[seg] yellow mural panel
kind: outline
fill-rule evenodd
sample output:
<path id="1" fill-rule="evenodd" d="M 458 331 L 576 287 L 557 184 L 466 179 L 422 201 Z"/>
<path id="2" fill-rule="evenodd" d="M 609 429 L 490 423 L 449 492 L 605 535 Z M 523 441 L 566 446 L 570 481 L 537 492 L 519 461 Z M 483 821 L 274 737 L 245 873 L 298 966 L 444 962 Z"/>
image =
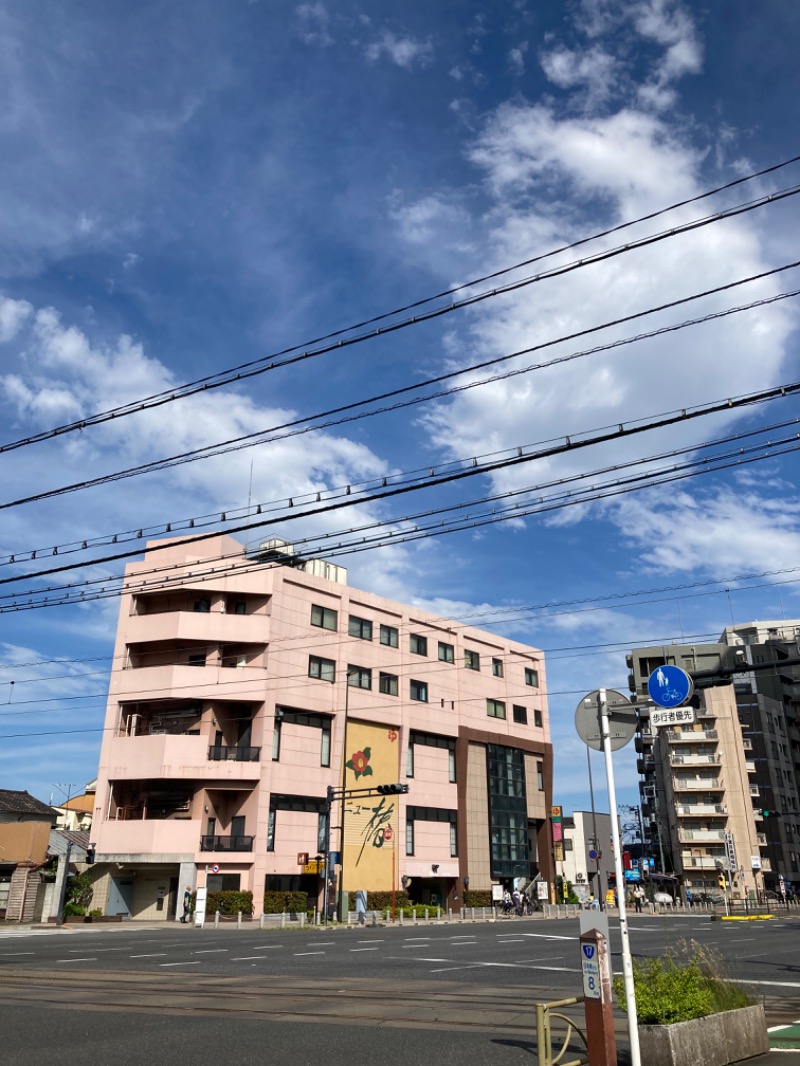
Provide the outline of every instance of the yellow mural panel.
<path id="1" fill-rule="evenodd" d="M 345 891 L 388 891 L 395 887 L 398 851 L 400 840 L 399 795 L 378 795 L 374 796 L 347 796 L 344 803 L 344 844 L 342 884 Z M 347 727 L 344 789 L 370 789 L 376 786 L 399 782 L 399 731 L 386 726 L 350 720 Z"/>

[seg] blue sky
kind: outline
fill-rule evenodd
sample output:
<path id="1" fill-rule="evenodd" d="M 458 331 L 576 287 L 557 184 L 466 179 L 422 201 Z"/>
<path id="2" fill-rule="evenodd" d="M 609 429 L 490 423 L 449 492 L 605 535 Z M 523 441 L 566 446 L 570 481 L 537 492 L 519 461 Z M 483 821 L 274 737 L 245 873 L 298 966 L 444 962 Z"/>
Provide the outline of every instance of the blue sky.
<path id="1" fill-rule="evenodd" d="M 0 422 L 5 443 L 313 339 L 678 203 L 797 155 L 797 7 L 794 3 L 551 2 L 396 4 L 217 2 L 207 0 L 65 5 L 3 1 L 0 5 Z M 587 805 L 584 750 L 573 731 L 578 697 L 599 685 L 626 689 L 625 649 L 639 643 L 716 637 L 730 621 L 800 616 L 797 574 L 741 578 L 800 566 L 798 459 L 790 452 L 747 467 L 344 559 L 351 584 L 504 632 L 547 650 L 557 800 L 569 809 Z M 798 378 L 796 301 L 791 298 L 408 408 L 125 481 L 0 510 L 1 556 L 247 505 L 247 499 L 269 501 L 524 446 L 769 388 Z M 366 342 L 107 425 L 0 454 L 4 502 L 246 434 L 549 341 L 550 349 L 506 364 L 516 368 L 800 288 L 794 269 L 566 344 L 558 338 L 790 264 L 796 257 L 797 202 L 791 197 Z M 0 784 L 48 798 L 66 783 L 78 788 L 95 773 L 116 607 L 111 600 L 0 615 Z M 274 529 L 278 536 L 330 532 L 379 518 L 401 529 L 410 511 L 524 489 L 559 480 L 797 416 L 792 398 L 506 469 L 450 486 Z M 505 276 L 512 281 L 800 184 L 798 164 Z M 633 748 L 616 756 L 623 800 L 635 794 Z M 645 597 L 626 594 L 715 581 L 713 585 Z M 1 576 L 25 576 L 30 563 L 3 567 Z M 41 579 L 6 587 L 35 595 Z M 76 578 L 112 572 L 96 564 Z"/>

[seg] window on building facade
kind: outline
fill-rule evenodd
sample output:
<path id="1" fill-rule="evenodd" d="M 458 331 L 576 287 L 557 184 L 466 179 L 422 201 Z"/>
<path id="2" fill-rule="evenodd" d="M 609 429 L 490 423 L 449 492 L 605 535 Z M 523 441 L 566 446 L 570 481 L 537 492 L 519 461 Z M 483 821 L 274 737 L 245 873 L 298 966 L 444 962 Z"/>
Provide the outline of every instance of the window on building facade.
<path id="1" fill-rule="evenodd" d="M 206 652 L 194 653 L 188 655 L 188 665 L 201 667 L 206 665 Z"/>
<path id="2" fill-rule="evenodd" d="M 398 676 L 382 672 L 379 675 L 379 692 L 394 696 L 398 696 Z"/>
<path id="3" fill-rule="evenodd" d="M 514 705 L 513 708 L 513 721 L 517 724 L 527 724 L 528 719 L 527 716 L 527 710 L 524 706 Z"/>
<path id="4" fill-rule="evenodd" d="M 348 665 L 347 670 L 347 686 L 364 689 L 371 689 L 372 683 L 372 673 L 371 669 L 352 665 Z"/>
<path id="5" fill-rule="evenodd" d="M 448 643 L 440 642 L 438 644 L 438 657 L 439 661 L 450 663 L 454 663 L 454 646 Z"/>
<path id="6" fill-rule="evenodd" d="M 455 783 L 456 777 L 455 738 L 412 730 L 410 734 L 407 758 L 407 777 L 414 777 L 415 749 L 418 746 L 446 749 L 448 753 L 448 776 L 450 783 Z"/>
<path id="7" fill-rule="evenodd" d="M 457 857 L 457 811 L 441 808 L 409 806 L 406 809 L 406 855 L 414 855 L 414 826 L 416 821 L 426 821 L 444 823 L 449 823 L 449 840 L 451 857 Z"/>
<path id="8" fill-rule="evenodd" d="M 309 660 L 308 677 L 321 680 L 331 683 L 335 682 L 335 661 L 315 656 L 309 656 Z"/>
<path id="9" fill-rule="evenodd" d="M 534 723 L 536 727 L 543 727 L 543 715 L 541 710 L 535 708 L 534 713 Z"/>
<path id="10" fill-rule="evenodd" d="M 537 775 L 537 787 L 539 791 L 544 791 L 543 770 L 543 764 L 541 761 L 537 761 L 536 765 Z"/>
<path id="11" fill-rule="evenodd" d="M 410 699 L 423 702 L 428 702 L 428 687 L 427 683 L 412 679 L 410 681 Z"/>
<path id="12" fill-rule="evenodd" d="M 451 857 L 457 857 L 458 853 L 457 840 L 457 828 L 456 823 L 452 822 L 450 824 L 450 853 Z"/>
<path id="13" fill-rule="evenodd" d="M 385 646 L 397 648 L 399 634 L 397 628 L 388 625 L 380 624 L 380 643 Z"/>
<path id="14" fill-rule="evenodd" d="M 498 658 L 492 658 L 492 672 L 493 676 L 500 677 L 504 677 L 504 668 L 502 659 Z"/>
<path id="15" fill-rule="evenodd" d="M 272 746 L 272 761 L 279 761 L 280 757 L 281 727 L 281 720 L 277 717 L 274 723 Z"/>
<path id="16" fill-rule="evenodd" d="M 365 640 L 372 640 L 373 625 L 372 621 L 351 615 L 349 616 L 348 629 L 349 636 Z"/>
<path id="17" fill-rule="evenodd" d="M 281 811 L 303 812 L 309 814 L 317 814 L 316 851 L 323 852 L 326 841 L 325 800 L 317 797 L 273 794 L 270 799 L 267 839 L 267 851 L 275 851 L 275 846 L 277 823 L 277 814 Z M 310 852 L 315 845 L 314 838 L 296 840 L 297 845 Z"/>
<path id="18" fill-rule="evenodd" d="M 410 856 L 414 856 L 414 822 L 407 814 L 406 829 L 406 855 Z"/>
<path id="19" fill-rule="evenodd" d="M 211 608 L 211 602 L 209 598 L 200 598 L 193 601 L 193 611 L 201 613 L 209 613 Z"/>
<path id="20" fill-rule="evenodd" d="M 319 605 L 312 605 L 311 610 L 311 625 L 334 631 L 336 631 L 338 626 L 338 611 Z"/>
<path id="21" fill-rule="evenodd" d="M 525 684 L 534 687 L 538 687 L 539 682 L 538 677 L 538 670 L 530 667 L 526 667 L 524 673 Z"/>
<path id="22" fill-rule="evenodd" d="M 464 666 L 468 669 L 479 671 L 480 669 L 480 656 L 478 652 L 466 649 L 464 650 Z"/>
<path id="23" fill-rule="evenodd" d="M 409 642 L 410 652 L 416 654 L 423 656 L 427 656 L 427 637 L 412 633 L 409 638 Z"/>
<path id="24" fill-rule="evenodd" d="M 491 876 L 498 878 L 512 877 L 529 871 L 527 802 L 526 803 L 524 758 L 522 750 L 499 745 L 486 745 L 487 763 L 490 838 Z"/>
<path id="25" fill-rule="evenodd" d="M 330 767 L 331 737 L 331 720 L 329 716 L 312 713 L 308 713 L 288 708 L 278 707 L 276 711 L 275 729 L 273 735 L 273 761 L 278 761 L 280 757 L 280 744 L 282 727 L 288 724 L 306 727 L 320 730 L 320 765 L 324 767 Z"/>
<path id="26" fill-rule="evenodd" d="M 503 701 L 492 699 L 487 699 L 486 703 L 487 707 L 487 715 L 491 717 L 502 719 L 506 719 L 506 706 Z"/>

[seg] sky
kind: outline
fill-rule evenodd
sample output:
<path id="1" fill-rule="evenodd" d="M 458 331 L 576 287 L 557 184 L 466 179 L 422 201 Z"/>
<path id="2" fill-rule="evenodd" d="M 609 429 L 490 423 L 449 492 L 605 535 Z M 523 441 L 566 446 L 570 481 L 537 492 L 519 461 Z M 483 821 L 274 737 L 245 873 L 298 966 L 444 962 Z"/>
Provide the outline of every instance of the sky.
<path id="1" fill-rule="evenodd" d="M 143 0 L 139 3 L 0 0 L 0 582 L 0 787 L 26 789 L 46 801 L 79 791 L 96 773 L 118 601 L 112 596 L 69 606 L 37 606 L 49 584 L 114 578 L 123 563 L 101 563 L 91 541 L 142 529 L 157 535 L 196 516 L 242 515 L 256 501 L 276 507 L 274 523 L 239 535 L 246 540 L 327 536 L 346 546 L 354 528 L 380 521 L 395 543 L 339 556 L 353 585 L 521 640 L 545 650 L 557 802 L 570 811 L 588 806 L 585 748 L 574 731 L 574 711 L 583 694 L 602 686 L 627 692 L 625 652 L 638 645 L 715 639 L 732 622 L 800 617 L 800 473 L 790 420 L 800 417 L 796 395 L 725 408 L 724 403 L 799 381 L 796 247 L 798 80 L 795 50 L 800 12 L 792 0 L 762 4 L 624 0 L 392 3 Z M 157 406 L 38 441 L 28 438 L 249 363 L 261 372 Z M 370 498 L 377 484 L 471 467 L 473 476 L 393 498 Z M 255 445 L 90 486 L 85 482 L 248 436 Z M 459 530 L 403 541 L 424 512 L 446 506 L 471 519 Z M 633 745 L 614 756 L 620 799 L 636 801 Z M 646 476 L 694 461 L 698 475 L 648 486 Z M 288 500 L 317 500 L 323 503 L 301 522 L 286 519 Z M 325 512 L 323 502 L 349 484 L 356 507 Z M 647 429 L 668 414 L 716 405 L 719 411 Z M 57 549 L 82 568 L 48 577 Z M 359 419 L 322 414 L 358 402 Z M 739 450 L 739 465 L 701 462 Z"/>

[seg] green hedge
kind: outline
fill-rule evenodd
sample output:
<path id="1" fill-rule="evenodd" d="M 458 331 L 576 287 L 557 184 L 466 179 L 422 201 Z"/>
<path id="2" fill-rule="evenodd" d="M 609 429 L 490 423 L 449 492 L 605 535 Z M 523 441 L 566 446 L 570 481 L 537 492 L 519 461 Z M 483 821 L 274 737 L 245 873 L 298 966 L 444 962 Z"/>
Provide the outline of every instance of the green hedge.
<path id="1" fill-rule="evenodd" d="M 264 893 L 263 910 L 264 914 L 276 914 L 285 912 L 292 913 L 308 912 L 308 892 L 290 892 L 270 891 Z"/>
<path id="2" fill-rule="evenodd" d="M 464 906 L 469 908 L 478 907 L 492 907 L 492 895 L 491 890 L 465 890 L 463 897 L 463 902 Z"/>
<path id="3" fill-rule="evenodd" d="M 367 892 L 367 911 L 382 911 L 387 909 L 391 910 L 393 901 L 391 891 L 378 891 L 374 892 Z M 405 908 L 411 906 L 407 892 L 403 890 L 397 890 L 394 895 L 394 904 L 396 909 Z M 351 891 L 349 895 L 349 908 L 351 912 L 355 911 L 355 903 L 356 893 Z"/>
<path id="4" fill-rule="evenodd" d="M 213 891 L 208 893 L 206 910 L 208 915 L 212 916 L 218 911 L 223 915 L 236 915 L 240 912 L 244 915 L 251 916 L 253 912 L 253 893 L 249 891 Z"/>

